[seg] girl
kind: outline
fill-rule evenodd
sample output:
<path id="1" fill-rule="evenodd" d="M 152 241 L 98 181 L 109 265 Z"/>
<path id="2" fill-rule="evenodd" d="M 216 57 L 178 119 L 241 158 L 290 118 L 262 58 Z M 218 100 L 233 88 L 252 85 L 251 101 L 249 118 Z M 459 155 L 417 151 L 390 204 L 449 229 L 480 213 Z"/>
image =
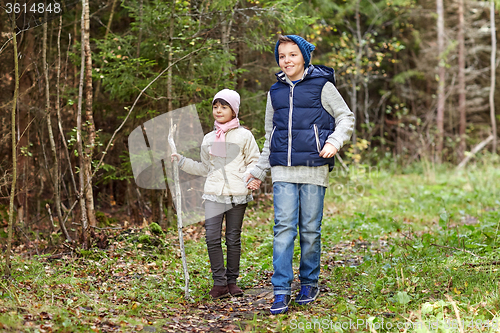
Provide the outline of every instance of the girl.
<path id="1" fill-rule="evenodd" d="M 213 287 L 209 293 L 213 300 L 230 296 L 243 296 L 243 291 L 235 284 L 239 274 L 239 268 L 241 249 L 241 233 L 242 223 L 247 203 L 254 199 L 244 180 L 249 175 L 248 171 L 256 165 L 260 153 L 256 142 L 251 132 L 240 126 L 238 117 L 240 101 L 240 95 L 234 90 L 224 89 L 217 93 L 212 102 L 213 115 L 215 120 L 215 129 L 204 137 L 200 151 L 201 163 L 177 154 L 172 154 L 172 162 L 175 157 L 179 160 L 179 168 L 188 173 L 207 177 L 202 198 L 205 199 L 205 219 L 206 241 L 211 267 L 213 282 Z M 225 216 L 226 222 L 226 230 L 227 262 L 225 267 L 221 243 L 222 223 Z"/>

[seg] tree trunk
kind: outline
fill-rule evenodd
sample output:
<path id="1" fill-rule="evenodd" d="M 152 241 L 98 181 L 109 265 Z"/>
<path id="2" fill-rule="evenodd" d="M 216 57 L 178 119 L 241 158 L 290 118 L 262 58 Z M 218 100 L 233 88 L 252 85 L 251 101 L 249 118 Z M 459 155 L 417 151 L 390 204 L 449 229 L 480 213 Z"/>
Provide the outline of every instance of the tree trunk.
<path id="1" fill-rule="evenodd" d="M 160 193 L 156 190 L 148 190 L 145 195 L 145 199 L 149 194 L 152 213 L 151 222 L 160 223 L 161 225 L 160 201 L 162 198 Z M 143 27 L 143 14 L 144 16 L 143 6 L 144 0 L 139 0 L 139 30 L 137 46 L 136 51 L 136 58 L 140 58 L 140 46 L 142 41 Z M 150 144 L 152 149 L 155 150 L 156 142 L 156 135 L 153 135 L 153 140 Z M 172 51 L 170 49 L 169 56 L 169 60 L 171 57 Z M 172 2 L 172 7 L 175 8 L 175 2 Z M 173 21 L 173 16 L 171 16 L 171 26 Z M 153 180 L 155 176 L 154 174 L 155 170 L 153 170 Z M 137 63 L 137 67 L 139 70 L 139 63 Z M 172 45 L 170 39 L 170 47 Z M 167 93 L 167 101 L 168 99 L 168 91 Z"/>
<path id="2" fill-rule="evenodd" d="M 436 162 L 441 163 L 442 159 L 444 128 L 444 118 L 445 96 L 444 88 L 445 86 L 445 81 L 444 40 L 444 21 L 443 0 L 437 0 L 437 29 L 438 51 L 438 56 L 439 66 L 438 72 L 439 76 L 438 87 L 437 115 L 436 119 L 437 131 L 437 139 Z"/>
<path id="3" fill-rule="evenodd" d="M 68 168 L 70 175 L 72 183 L 75 196 L 78 198 L 78 190 L 73 170 L 72 165 L 71 159 L 64 132 L 62 123 L 62 119 L 60 111 L 60 86 L 59 82 L 61 70 L 60 53 L 60 34 L 61 30 L 59 30 L 58 43 L 58 71 L 56 87 L 56 110 L 58 125 L 59 132 L 61 137 L 61 142 L 63 143 L 65 156 L 68 162 Z M 66 62 L 65 67 L 65 82 L 63 86 L 62 93 L 64 95 L 65 88 L 67 79 L 68 57 L 69 52 L 71 45 L 71 34 L 69 34 L 69 42 L 67 52 Z M 73 196 L 71 192 L 72 191 L 68 191 L 68 200 L 70 200 Z M 62 24 L 62 16 L 60 16 L 60 29 Z"/>
<path id="4" fill-rule="evenodd" d="M 47 23 L 43 23 L 43 65 L 45 81 L 46 114 L 46 118 L 49 136 L 49 139 L 54 159 L 53 180 L 53 184 L 55 200 L 56 210 L 61 230 L 68 241 L 72 241 L 63 222 L 61 210 L 60 183 L 60 178 L 59 161 L 51 123 L 50 100 L 48 65 L 47 60 Z M 60 39 L 61 25 L 62 21 L 60 19 L 60 23 L 58 37 L 58 54 L 59 58 L 58 69 L 58 79 L 60 74 Z M 57 80 L 57 88 L 59 85 L 59 80 Z"/>
<path id="5" fill-rule="evenodd" d="M 490 5 L 490 11 L 491 33 L 491 47 L 492 47 L 490 63 L 491 69 L 491 81 L 489 97 L 490 111 L 490 115 L 492 126 L 493 144 L 492 151 L 495 155 L 497 152 L 497 130 L 495 112 L 494 94 L 495 92 L 496 68 L 496 38 L 495 15 L 495 4 L 494 0 L 491 0 Z"/>
<path id="6" fill-rule="evenodd" d="M 362 42 L 360 18 L 360 10 L 359 12 L 360 4 L 360 0 L 358 0 L 356 6 L 355 16 L 356 22 L 356 28 L 357 42 L 358 46 L 357 53 L 355 61 L 355 71 L 353 75 L 352 85 L 351 92 L 352 90 L 351 103 L 351 107 L 357 123 L 358 118 L 358 107 L 357 100 L 358 102 L 357 89 L 357 85 L 360 81 L 359 76 L 360 76 L 362 51 Z M 353 146 L 357 143 L 357 138 L 356 127 L 353 132 L 352 139 Z M 353 147 L 356 149 L 356 146 Z"/>
<path id="7" fill-rule="evenodd" d="M 464 0 L 458 0 L 458 69 L 458 78 L 459 100 L 459 104 L 460 124 L 459 129 L 460 143 L 458 151 L 458 161 L 462 160 L 464 157 L 466 146 L 465 138 L 466 122 L 466 103 L 465 80 L 465 52 L 464 29 Z"/>
<path id="8" fill-rule="evenodd" d="M 222 46 L 225 54 L 229 59 L 230 47 L 229 49 L 229 44 L 232 26 L 234 16 L 234 12 L 238 3 L 237 1 L 234 8 L 231 8 L 231 11 L 229 20 L 228 22 L 225 18 L 221 23 L 221 40 Z M 223 71 L 224 75 L 228 75 L 231 70 L 231 63 L 229 62 L 225 62 L 223 66 Z"/>
<path id="9" fill-rule="evenodd" d="M 140 22 L 138 40 L 136 54 L 136 58 L 139 58 L 140 54 L 140 47 L 142 39 L 143 25 L 143 0 L 140 0 L 139 9 L 139 18 Z M 172 4 L 173 7 L 175 7 L 175 1 L 173 1 Z M 139 62 L 138 65 L 139 67 Z"/>
<path id="10" fill-rule="evenodd" d="M 168 63 L 169 69 L 167 73 L 167 111 L 169 112 L 173 110 L 173 106 L 172 102 L 173 98 L 172 91 L 173 90 L 172 75 L 173 50 L 172 46 L 174 34 L 175 24 L 174 26 L 175 21 L 174 19 L 175 7 L 176 6 L 172 5 L 171 19 L 170 22 L 169 33 L 170 51 L 169 49 Z M 166 196 L 166 204 L 167 208 L 166 225 L 167 229 L 171 225 L 169 221 L 173 221 L 174 217 L 173 206 L 174 205 L 170 191 L 167 183 Z M 161 200 L 164 200 L 163 194 Z"/>
<path id="11" fill-rule="evenodd" d="M 78 5 L 76 5 L 75 8 L 75 16 L 73 30 L 74 35 L 73 44 L 72 49 L 73 47 L 73 51 L 76 55 L 77 49 L 76 50 L 77 45 L 77 32 L 78 12 Z M 77 74 L 77 66 L 75 61 L 73 68 L 73 72 L 74 84 L 73 88 L 77 89 L 76 88 L 78 84 L 76 79 L 78 75 Z M 80 19 L 83 20 L 83 17 Z"/>
<path id="12" fill-rule="evenodd" d="M 111 0 L 113 1 L 110 15 L 106 29 L 106 31 L 104 37 L 104 41 L 106 41 L 110 31 L 113 19 L 115 9 L 117 0 Z M 96 84 L 95 95 L 95 100 L 98 101 L 101 87 L 102 81 L 103 80 L 98 80 Z M 103 57 L 103 61 L 104 59 L 106 57 Z"/>
<path id="13" fill-rule="evenodd" d="M 126 186 L 127 200 L 130 207 L 130 211 L 131 211 L 130 215 L 132 219 L 130 222 L 132 223 L 133 222 L 137 224 L 141 223 L 142 219 L 141 217 L 139 203 L 136 204 L 135 200 L 135 196 L 133 193 L 132 183 L 131 185 L 128 181 Z"/>
<path id="14" fill-rule="evenodd" d="M 95 143 L 96 134 L 92 106 L 93 95 L 92 84 L 92 58 L 90 46 L 90 17 L 89 0 L 82 0 L 82 7 L 84 18 L 82 25 L 83 29 L 82 34 L 82 41 L 84 49 L 86 64 L 85 68 L 86 96 L 86 120 L 88 139 L 85 145 L 84 161 L 85 181 L 85 192 L 89 225 L 91 227 L 97 227 L 97 221 L 95 216 L 93 192 L 92 181 L 92 160 Z"/>
<path id="15" fill-rule="evenodd" d="M 16 134 L 18 147 L 29 147 L 30 142 L 29 135 L 29 118 L 30 107 L 33 103 L 33 99 L 31 95 L 26 92 L 36 84 L 32 70 L 35 59 L 35 48 L 36 38 L 32 29 L 18 35 L 23 37 L 18 40 L 22 43 L 18 43 L 18 66 L 21 70 L 19 80 L 19 91 L 25 92 L 21 94 L 18 93 L 18 97 L 16 110 L 17 114 L 16 118 L 17 126 Z M 16 196 L 17 216 L 17 220 L 21 222 L 25 221 L 25 218 L 29 212 L 26 207 L 27 197 L 30 188 L 28 185 L 31 172 L 28 172 L 27 168 L 29 157 L 25 154 L 18 154 L 16 159 L 17 161 L 17 186 L 18 190 Z"/>
<path id="16" fill-rule="evenodd" d="M 6 256 L 5 276 L 11 276 L 11 256 L 13 232 L 14 216 L 14 203 L 17 175 L 17 161 L 16 138 L 16 113 L 17 101 L 19 90 L 19 75 L 18 56 L 16 30 L 16 22 L 13 14 L 12 21 L 13 44 L 14 63 L 15 85 L 11 115 L 11 133 L 12 155 L 12 159 L 13 173 L 10 196 L 9 210 L 8 233 Z"/>
<path id="17" fill-rule="evenodd" d="M 82 111 L 83 93 L 85 69 L 85 52 L 84 48 L 85 40 L 84 42 L 85 29 L 84 24 L 85 0 L 82 0 L 83 6 L 82 5 L 81 28 L 81 69 L 79 83 L 78 108 L 77 109 L 77 146 L 79 161 L 79 177 L 80 189 L 79 193 L 80 205 L 80 215 L 82 227 L 82 244 L 85 249 L 90 246 L 89 233 L 89 229 L 87 217 L 86 199 L 85 192 L 85 165 L 82 139 Z"/>
<path id="18" fill-rule="evenodd" d="M 61 41 L 62 21 L 62 16 L 60 16 L 57 42 L 58 58 L 57 68 L 56 89 L 56 102 L 55 104 L 56 114 L 58 121 L 59 126 L 60 112 L 60 87 L 61 65 L 61 46 L 60 39 Z M 71 242 L 72 240 L 66 228 L 64 221 L 63 215 L 61 209 L 61 194 L 60 196 L 61 189 L 60 185 L 61 181 L 61 171 L 58 174 L 59 179 L 57 183 L 58 195 L 56 198 L 56 208 L 61 228 L 65 236 L 67 241 Z M 59 166 L 57 155 L 56 156 L 56 162 Z M 63 135 L 63 141 L 65 141 Z M 71 169 L 71 163 L 70 165 L 70 171 Z M 67 148 L 66 151 L 67 154 Z"/>

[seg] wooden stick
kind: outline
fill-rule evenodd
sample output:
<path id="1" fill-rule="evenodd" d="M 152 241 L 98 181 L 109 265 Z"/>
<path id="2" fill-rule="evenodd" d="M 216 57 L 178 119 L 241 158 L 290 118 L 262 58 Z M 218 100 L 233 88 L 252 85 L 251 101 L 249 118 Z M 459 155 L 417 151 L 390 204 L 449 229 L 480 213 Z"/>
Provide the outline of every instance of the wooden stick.
<path id="1" fill-rule="evenodd" d="M 459 169 L 464 167 L 467 163 L 475 154 L 481 150 L 489 143 L 494 139 L 493 135 L 490 135 L 489 137 L 480 143 L 475 147 L 472 150 L 460 163 L 457 167 Z"/>
<path id="2" fill-rule="evenodd" d="M 121 230 L 124 228 L 120 227 L 104 227 L 90 226 L 90 228 L 91 228 L 99 230 Z M 73 221 L 72 225 L 82 226 L 81 225 L 80 223 L 74 223 Z"/>
<path id="3" fill-rule="evenodd" d="M 466 265 L 468 265 L 472 267 L 484 266 L 489 265 L 500 265 L 500 261 L 492 261 L 494 262 L 478 263 L 466 263 Z"/>
<path id="4" fill-rule="evenodd" d="M 175 186 L 175 196 L 177 212 L 177 221 L 179 240 L 181 252 L 183 266 L 185 279 L 185 298 L 188 299 L 189 297 L 189 276 L 183 238 L 183 231 L 182 212 L 181 203 L 182 205 L 181 195 L 181 191 L 179 179 L 178 166 L 178 162 L 176 158 L 174 158 L 173 165 L 173 175 Z M 176 130 L 176 125 L 173 124 L 173 119 L 171 118 L 171 123 L 170 130 L 168 136 L 168 140 L 171 148 L 171 152 L 176 154 L 177 152 L 174 140 L 174 134 Z"/>
<path id="5" fill-rule="evenodd" d="M 57 227 L 54 222 L 50 207 L 48 203 L 46 204 L 46 208 L 48 212 L 52 225 L 54 228 Z"/>
<path id="6" fill-rule="evenodd" d="M 485 259 L 485 258 L 474 253 L 470 251 L 463 249 L 454 247 L 446 246 L 435 244 L 431 244 L 431 246 L 435 246 L 437 247 L 451 249 L 465 252 L 474 256 L 481 259 Z"/>
<path id="7" fill-rule="evenodd" d="M 347 166 L 344 162 L 342 158 L 340 156 L 338 152 L 335 156 L 336 156 L 338 160 L 341 164 L 345 171 L 348 173 L 349 170 Z"/>
<path id="8" fill-rule="evenodd" d="M 464 331 L 462 323 L 460 316 L 459 311 L 454 300 L 447 294 L 446 296 L 448 300 L 449 300 L 452 305 L 454 309 L 455 314 L 457 319 L 458 324 L 460 333 L 464 333 Z"/>

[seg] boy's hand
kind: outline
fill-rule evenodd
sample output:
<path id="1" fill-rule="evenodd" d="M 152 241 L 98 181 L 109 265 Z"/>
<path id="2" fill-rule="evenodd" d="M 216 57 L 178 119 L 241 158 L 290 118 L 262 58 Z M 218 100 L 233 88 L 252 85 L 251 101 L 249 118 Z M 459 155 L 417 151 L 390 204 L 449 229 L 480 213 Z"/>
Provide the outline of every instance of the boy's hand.
<path id="1" fill-rule="evenodd" d="M 336 147 L 329 143 L 326 143 L 320 153 L 319 156 L 325 158 L 330 158 L 334 157 L 337 153 L 338 151 Z"/>
<path id="2" fill-rule="evenodd" d="M 247 188 L 252 189 L 250 190 L 255 190 L 259 189 L 262 182 L 261 180 L 255 178 L 250 174 L 245 178 L 245 182 L 250 182 L 247 184 Z M 252 179 L 251 181 L 249 180 Z"/>
<path id="3" fill-rule="evenodd" d="M 171 155 L 171 162 L 175 161 L 173 160 L 176 159 L 177 159 L 178 163 L 179 162 L 182 156 L 179 154 L 174 153 L 172 154 Z"/>
<path id="4" fill-rule="evenodd" d="M 262 181 L 258 179 L 254 179 L 247 185 L 247 189 L 248 188 L 252 190 L 256 190 L 259 189 L 262 182 Z"/>

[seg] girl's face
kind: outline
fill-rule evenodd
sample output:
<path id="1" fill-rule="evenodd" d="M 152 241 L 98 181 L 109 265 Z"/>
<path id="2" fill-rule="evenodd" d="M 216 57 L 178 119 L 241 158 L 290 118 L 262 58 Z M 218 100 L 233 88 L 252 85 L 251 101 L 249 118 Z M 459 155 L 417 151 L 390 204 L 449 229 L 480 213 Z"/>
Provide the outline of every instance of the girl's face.
<path id="1" fill-rule="evenodd" d="M 236 116 L 230 106 L 224 105 L 220 104 L 222 103 L 216 102 L 218 103 L 213 104 L 213 113 L 214 119 L 218 122 L 222 124 L 227 122 L 231 120 Z"/>
<path id="2" fill-rule="evenodd" d="M 297 44 L 289 42 L 283 42 L 279 44 L 278 49 L 279 65 L 282 71 L 288 76 L 290 80 L 294 81 L 302 78 L 304 71 L 304 66 L 305 62 L 302 54 Z"/>

